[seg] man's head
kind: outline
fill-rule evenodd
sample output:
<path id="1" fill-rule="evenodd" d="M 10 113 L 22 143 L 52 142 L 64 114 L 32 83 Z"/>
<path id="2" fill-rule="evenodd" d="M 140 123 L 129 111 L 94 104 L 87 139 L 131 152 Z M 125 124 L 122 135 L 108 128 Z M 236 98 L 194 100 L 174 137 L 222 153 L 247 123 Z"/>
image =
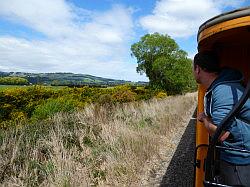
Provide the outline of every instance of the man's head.
<path id="1" fill-rule="evenodd" d="M 193 70 L 194 76 L 197 82 L 198 83 L 203 84 L 211 79 L 214 79 L 214 77 L 218 77 L 217 76 L 221 70 L 218 57 L 213 51 L 203 51 L 205 52 L 200 52 L 195 55 L 193 63 Z"/>

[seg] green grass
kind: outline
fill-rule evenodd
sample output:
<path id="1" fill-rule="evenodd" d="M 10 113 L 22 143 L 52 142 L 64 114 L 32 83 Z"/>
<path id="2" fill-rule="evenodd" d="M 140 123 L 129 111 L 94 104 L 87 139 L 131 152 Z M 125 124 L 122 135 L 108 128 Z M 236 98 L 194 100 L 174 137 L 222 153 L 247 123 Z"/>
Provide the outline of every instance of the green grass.
<path id="1" fill-rule="evenodd" d="M 3 90 L 10 88 L 18 88 L 23 87 L 25 86 L 15 85 L 0 85 L 0 91 Z"/>
<path id="2" fill-rule="evenodd" d="M 45 87 L 54 89 L 55 90 L 59 90 L 67 87 L 68 86 L 45 86 Z"/>

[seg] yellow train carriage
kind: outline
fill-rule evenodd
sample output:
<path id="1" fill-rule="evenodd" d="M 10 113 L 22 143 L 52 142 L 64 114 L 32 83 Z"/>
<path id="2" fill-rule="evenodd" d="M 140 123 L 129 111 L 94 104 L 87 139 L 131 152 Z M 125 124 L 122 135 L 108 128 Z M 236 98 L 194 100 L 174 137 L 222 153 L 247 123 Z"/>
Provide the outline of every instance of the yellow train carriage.
<path id="1" fill-rule="evenodd" d="M 240 70 L 244 74 L 246 86 L 250 76 L 250 7 L 244 8 L 222 14 L 211 19 L 202 24 L 199 29 L 197 38 L 198 42 L 198 51 L 214 50 L 218 55 L 223 67 L 224 66 L 231 67 Z M 196 144 L 195 167 L 195 175 L 194 186 L 201 187 L 209 183 L 205 174 L 211 172 L 205 170 L 211 170 L 210 166 L 205 168 L 205 160 L 208 158 L 207 155 L 209 144 L 209 136 L 205 128 L 201 123 L 202 122 L 197 121 L 196 130 Z M 205 93 L 205 89 L 201 86 L 199 86 L 198 95 L 198 113 L 203 112 L 203 98 Z M 211 186 L 219 186 L 221 185 L 213 184 L 211 182 Z M 244 97 L 250 97 L 246 92 Z"/>

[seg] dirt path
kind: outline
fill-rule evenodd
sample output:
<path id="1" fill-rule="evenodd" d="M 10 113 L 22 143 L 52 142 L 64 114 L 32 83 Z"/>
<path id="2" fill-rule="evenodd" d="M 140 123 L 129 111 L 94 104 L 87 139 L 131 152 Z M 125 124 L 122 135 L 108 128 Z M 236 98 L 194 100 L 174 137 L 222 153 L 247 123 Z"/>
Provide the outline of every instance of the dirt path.
<path id="1" fill-rule="evenodd" d="M 141 186 L 149 186 L 172 187 L 193 187 L 193 181 L 194 169 L 193 164 L 195 145 L 195 117 L 196 111 L 194 111 L 192 117 L 190 115 L 190 120 L 185 124 L 178 129 L 177 133 L 172 134 L 170 140 L 170 145 L 166 150 L 162 150 L 162 158 L 160 162 L 155 164 L 155 167 L 149 173 L 149 177 L 144 179 L 141 184 Z"/>

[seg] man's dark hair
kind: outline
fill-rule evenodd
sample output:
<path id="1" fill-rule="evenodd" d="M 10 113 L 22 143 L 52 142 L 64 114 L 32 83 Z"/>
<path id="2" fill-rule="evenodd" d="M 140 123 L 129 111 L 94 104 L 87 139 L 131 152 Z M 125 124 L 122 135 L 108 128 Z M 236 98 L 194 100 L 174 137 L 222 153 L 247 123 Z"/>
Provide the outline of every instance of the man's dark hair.
<path id="1" fill-rule="evenodd" d="M 212 51 L 204 51 L 196 54 L 194 58 L 194 65 L 197 65 L 201 67 L 204 71 L 212 73 L 219 73 L 221 69 L 220 66 L 218 57 L 216 53 Z"/>

